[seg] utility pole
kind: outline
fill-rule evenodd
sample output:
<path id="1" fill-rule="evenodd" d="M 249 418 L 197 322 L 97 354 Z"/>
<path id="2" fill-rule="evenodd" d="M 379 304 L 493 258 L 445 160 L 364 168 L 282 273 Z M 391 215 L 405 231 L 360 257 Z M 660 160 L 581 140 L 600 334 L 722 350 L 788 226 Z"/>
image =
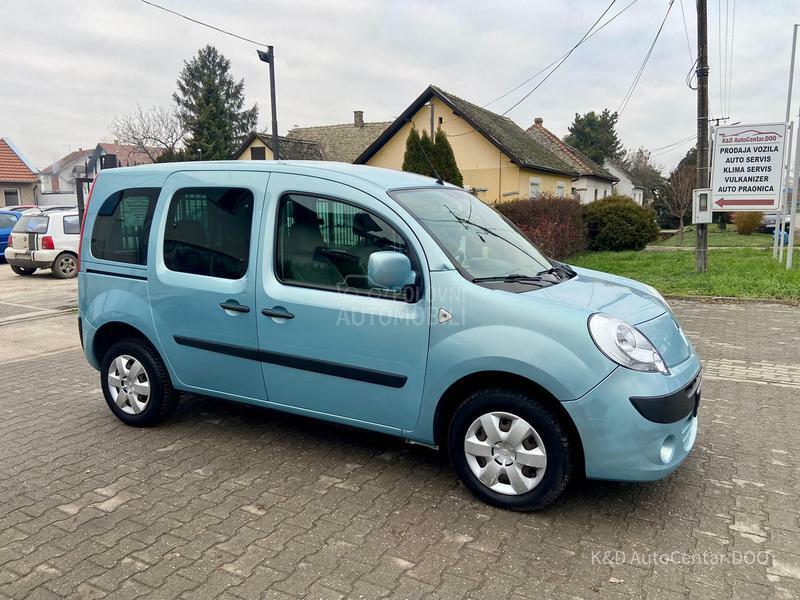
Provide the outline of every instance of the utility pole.
<path id="1" fill-rule="evenodd" d="M 697 27 L 698 61 L 696 70 L 697 80 L 697 188 L 709 188 L 708 141 L 708 71 L 709 73 L 707 50 L 707 0 L 697 0 Z M 706 224 L 696 224 L 696 271 L 700 273 L 706 272 L 707 268 L 708 236 Z"/>
<path id="2" fill-rule="evenodd" d="M 272 136 L 273 146 L 272 151 L 274 160 L 279 160 L 279 146 L 277 122 L 276 95 L 275 86 L 274 63 L 274 51 L 273 46 L 269 45 L 267 53 L 259 49 L 257 51 L 260 60 L 269 64 L 270 96 L 271 102 L 272 124 Z"/>

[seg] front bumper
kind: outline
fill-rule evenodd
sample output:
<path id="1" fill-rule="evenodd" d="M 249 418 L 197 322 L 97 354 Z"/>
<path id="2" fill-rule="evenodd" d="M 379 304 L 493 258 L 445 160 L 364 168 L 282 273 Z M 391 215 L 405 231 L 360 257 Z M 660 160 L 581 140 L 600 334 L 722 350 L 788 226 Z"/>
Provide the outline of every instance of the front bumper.
<path id="1" fill-rule="evenodd" d="M 29 252 L 7 247 L 4 252 L 5 258 L 9 265 L 28 268 L 51 268 L 54 261 L 59 252 L 58 250 L 38 250 Z"/>
<path id="2" fill-rule="evenodd" d="M 620 367 L 582 398 L 562 404 L 572 418 L 581 438 L 584 452 L 586 476 L 593 479 L 633 481 L 653 481 L 665 477 L 677 468 L 690 452 L 696 439 L 698 423 L 696 407 L 699 400 L 701 383 L 699 358 L 693 353 L 689 359 L 670 369 L 670 375 L 637 372 Z"/>

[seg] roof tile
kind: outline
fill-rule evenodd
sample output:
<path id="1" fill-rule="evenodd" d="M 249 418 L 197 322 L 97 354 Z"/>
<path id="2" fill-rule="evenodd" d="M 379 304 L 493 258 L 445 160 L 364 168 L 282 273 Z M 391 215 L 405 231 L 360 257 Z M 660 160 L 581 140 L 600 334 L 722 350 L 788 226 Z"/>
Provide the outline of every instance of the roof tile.
<path id="1" fill-rule="evenodd" d="M 33 183 L 38 181 L 38 176 L 26 165 L 24 161 L 14 150 L 5 139 L 0 138 L 0 181 L 8 182 Z"/>

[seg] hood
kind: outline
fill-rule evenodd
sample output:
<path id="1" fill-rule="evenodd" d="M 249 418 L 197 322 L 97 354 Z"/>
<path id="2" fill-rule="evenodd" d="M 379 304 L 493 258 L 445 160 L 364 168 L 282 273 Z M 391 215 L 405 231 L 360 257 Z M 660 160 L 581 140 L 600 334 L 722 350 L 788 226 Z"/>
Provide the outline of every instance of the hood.
<path id="1" fill-rule="evenodd" d="M 686 360 L 691 354 L 692 350 L 689 342 L 669 309 L 660 298 L 652 293 L 647 285 L 630 279 L 587 269 L 574 268 L 577 275 L 568 281 L 549 287 L 527 293 L 550 301 L 568 305 L 592 313 L 601 312 L 611 315 L 637 327 L 659 351 L 666 364 L 670 368 Z"/>
<path id="2" fill-rule="evenodd" d="M 653 319 L 665 313 L 668 309 L 660 299 L 649 291 L 647 285 L 626 278 L 591 270 L 573 267 L 577 275 L 571 279 L 555 285 L 525 293 L 554 302 L 585 310 L 590 313 L 601 312 L 611 315 L 634 325 Z"/>

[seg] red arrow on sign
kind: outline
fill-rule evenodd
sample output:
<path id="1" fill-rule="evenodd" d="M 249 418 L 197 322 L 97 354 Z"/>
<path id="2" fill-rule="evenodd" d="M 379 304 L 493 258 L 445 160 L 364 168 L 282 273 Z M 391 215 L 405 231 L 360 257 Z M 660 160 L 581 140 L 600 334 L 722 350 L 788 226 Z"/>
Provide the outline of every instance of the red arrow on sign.
<path id="1" fill-rule="evenodd" d="M 729 206 L 769 206 L 773 205 L 773 200 L 769 199 L 730 199 L 720 198 L 713 203 L 718 206 L 722 207 Z"/>

